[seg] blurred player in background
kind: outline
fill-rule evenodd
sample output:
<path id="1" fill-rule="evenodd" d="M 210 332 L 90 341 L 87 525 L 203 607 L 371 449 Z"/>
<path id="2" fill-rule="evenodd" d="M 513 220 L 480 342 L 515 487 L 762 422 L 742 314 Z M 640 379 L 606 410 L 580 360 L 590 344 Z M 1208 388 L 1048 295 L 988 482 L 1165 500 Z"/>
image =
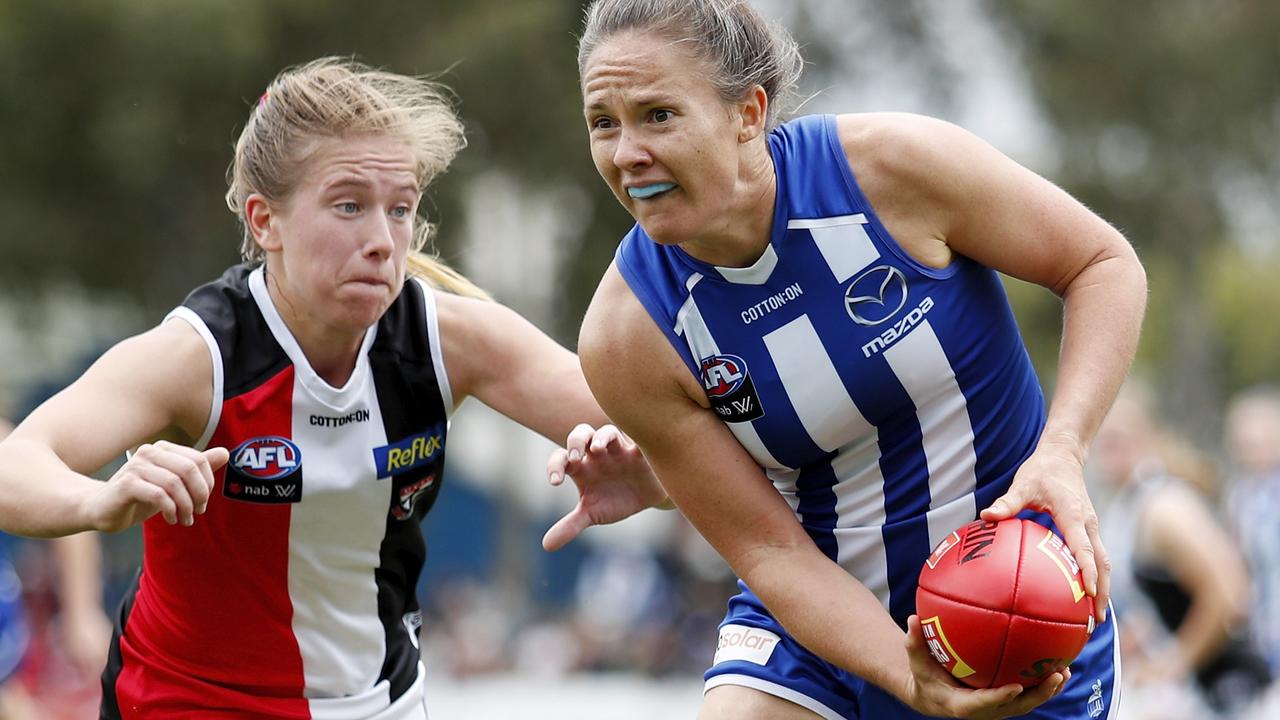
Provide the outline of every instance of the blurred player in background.
<path id="1" fill-rule="evenodd" d="M 1112 491 L 1102 514 L 1103 529 L 1114 566 L 1112 593 L 1124 621 L 1125 684 L 1139 693 L 1130 697 L 1122 718 L 1197 718 L 1216 713 L 1232 718 L 1258 696 L 1271 679 L 1268 668 L 1246 635 L 1249 601 L 1248 575 L 1238 547 L 1213 512 L 1205 494 L 1216 487 L 1211 464 L 1154 419 L 1149 391 L 1140 382 L 1130 381 L 1102 423 L 1091 454 L 1091 466 Z"/>
<path id="2" fill-rule="evenodd" d="M 223 717 L 425 719 L 416 584 L 426 556 L 419 524 L 439 491 L 449 415 L 469 395 L 548 437 L 562 441 L 577 423 L 605 423 L 572 354 L 440 263 L 418 253 L 431 227 L 417 216 L 422 193 L 464 144 L 461 126 L 441 88 L 427 81 L 375 70 L 349 60 L 328 58 L 283 71 L 257 102 L 237 143 L 226 201 L 243 226 L 243 263 L 196 290 L 157 327 L 112 347 L 74 383 L 35 410 L 0 447 L 0 527 L 34 537 L 144 525 L 143 566 L 135 588 L 123 603 L 103 683 L 102 718 Z M 638 452 L 615 433 L 596 437 L 592 464 L 573 464 L 581 502 L 548 533 L 548 546 L 560 546 L 589 524 L 615 520 L 667 499 Z M 86 476 L 128 448 L 132 456 L 106 483 Z M 592 484 L 594 467 L 608 471 L 608 484 Z"/>
<path id="3" fill-rule="evenodd" d="M 1252 581 L 1253 612 L 1251 626 L 1256 644 L 1268 660 L 1273 676 L 1280 676 L 1280 387 L 1260 386 L 1242 392 L 1229 402 L 1225 414 L 1223 445 L 1228 455 L 1230 468 L 1225 503 L 1228 520 L 1248 564 Z"/>
<path id="4" fill-rule="evenodd" d="M 1116 230 L 1060 190 L 956 126 L 906 114 L 814 115 L 778 125 L 779 111 L 799 76 L 802 60 L 790 36 L 735 0 L 598 0 L 589 7 L 578 55 L 586 123 L 595 167 L 637 224 L 623 240 L 584 320 L 579 349 L 589 383 L 611 418 L 638 442 L 677 504 L 741 577 L 742 593 L 731 599 L 708 680 L 702 718 L 874 718 L 935 716 L 1073 718 L 1097 717 L 1114 706 L 1113 625 L 1103 622 L 1070 672 L 1055 673 L 1037 688 L 964 689 L 931 660 L 912 614 L 917 573 L 934 544 L 977 515 L 994 521 L 1031 509 L 1049 512 L 1078 559 L 1101 621 L 1106 613 L 1108 565 L 1082 474 L 1085 452 L 1132 359 L 1145 304 L 1145 275 L 1131 247 Z M 996 271 L 1042 285 L 1063 297 L 1066 315 L 1059 372 L 1049 413 Z"/>
<path id="5" fill-rule="evenodd" d="M 58 611 L 57 626 L 54 638 L 58 651 L 70 667 L 75 687 L 51 688 L 52 692 L 69 693 L 100 673 L 105 662 L 111 629 L 102 607 L 101 554 L 95 533 L 83 533 L 55 541 L 51 547 L 56 581 Z M 32 636 L 35 631 L 23 607 L 23 588 L 19 576 L 10 560 L 8 538 L 0 534 L 0 720 L 35 720 L 46 716 L 50 704 L 57 705 L 56 698 L 40 697 L 42 688 L 30 689 L 19 674 L 32 648 L 44 638 Z M 13 430 L 12 423 L 0 416 L 0 442 Z"/>

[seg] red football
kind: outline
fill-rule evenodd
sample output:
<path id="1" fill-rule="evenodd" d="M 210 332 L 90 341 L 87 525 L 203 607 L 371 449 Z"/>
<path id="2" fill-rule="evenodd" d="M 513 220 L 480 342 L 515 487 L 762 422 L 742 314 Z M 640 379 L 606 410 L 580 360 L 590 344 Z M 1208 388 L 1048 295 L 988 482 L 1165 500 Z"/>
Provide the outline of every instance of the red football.
<path id="1" fill-rule="evenodd" d="M 978 520 L 961 527 L 938 544 L 922 568 L 916 596 L 916 609 L 926 641 L 934 657 L 962 682 L 974 688 L 997 687 L 1012 683 L 1034 686 L 1058 668 L 1069 664 L 1081 651 L 1094 628 L 1094 600 L 1085 593 L 1080 567 L 1062 540 L 1049 529 L 1033 522 L 1014 518 L 994 523 Z"/>

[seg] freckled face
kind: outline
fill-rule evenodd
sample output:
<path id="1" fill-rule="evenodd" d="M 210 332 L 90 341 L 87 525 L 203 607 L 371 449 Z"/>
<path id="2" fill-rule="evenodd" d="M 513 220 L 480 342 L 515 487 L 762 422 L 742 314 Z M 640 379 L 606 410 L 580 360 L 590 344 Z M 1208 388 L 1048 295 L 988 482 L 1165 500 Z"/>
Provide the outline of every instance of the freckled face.
<path id="1" fill-rule="evenodd" d="M 709 81 L 706 63 L 657 33 L 627 31 L 605 38 L 588 57 L 581 80 L 585 114 L 593 163 L 619 201 L 654 240 L 666 244 L 679 244 L 719 232 L 731 222 L 731 210 L 740 175 L 742 160 L 734 108 L 723 100 Z"/>
<path id="2" fill-rule="evenodd" d="M 271 218 L 271 231 L 278 240 L 278 251 L 268 251 L 268 270 L 275 275 L 292 311 L 323 327 L 359 333 L 377 321 L 399 294 L 404 280 L 406 256 L 413 236 L 416 209 L 420 196 L 413 157 L 404 143 L 391 137 L 368 136 L 321 142 L 301 172 L 299 184 Z"/>

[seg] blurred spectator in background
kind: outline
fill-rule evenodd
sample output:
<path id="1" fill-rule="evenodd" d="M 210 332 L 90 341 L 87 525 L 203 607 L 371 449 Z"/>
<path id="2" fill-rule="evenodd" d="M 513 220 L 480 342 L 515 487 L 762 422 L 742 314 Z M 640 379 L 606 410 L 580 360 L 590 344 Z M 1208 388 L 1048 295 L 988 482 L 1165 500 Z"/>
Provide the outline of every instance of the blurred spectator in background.
<path id="1" fill-rule="evenodd" d="M 89 717 L 99 701 L 96 680 L 105 663 L 111 626 L 102 608 L 101 555 L 96 535 L 86 534 L 61 539 L 48 544 L 21 544 L 0 532 L 0 720 L 42 720 Z M 9 434 L 13 426 L 8 420 L 0 416 L 0 440 Z M 17 561 L 19 571 L 9 559 Z"/>
<path id="2" fill-rule="evenodd" d="M 1227 406 L 1224 425 L 1224 447 L 1229 456 L 1230 474 L 1225 500 L 1228 521 L 1238 540 L 1251 572 L 1253 604 L 1251 628 L 1256 643 L 1269 662 L 1273 675 L 1280 674 L 1280 387 L 1262 386 L 1241 392 Z"/>
<path id="3" fill-rule="evenodd" d="M 1205 493 L 1215 485 L 1211 466 L 1188 444 L 1158 425 L 1152 414 L 1149 394 L 1143 385 L 1131 380 L 1118 398 L 1097 435 L 1093 451 L 1094 471 L 1113 493 L 1102 514 L 1103 531 L 1113 560 L 1113 596 L 1119 614 L 1124 617 L 1122 646 L 1126 692 L 1133 691 L 1122 707 L 1126 718 L 1234 717 L 1266 687 L 1270 679 L 1266 663 L 1246 639 L 1245 621 L 1248 610 L 1248 578 L 1241 553 L 1212 510 Z"/>

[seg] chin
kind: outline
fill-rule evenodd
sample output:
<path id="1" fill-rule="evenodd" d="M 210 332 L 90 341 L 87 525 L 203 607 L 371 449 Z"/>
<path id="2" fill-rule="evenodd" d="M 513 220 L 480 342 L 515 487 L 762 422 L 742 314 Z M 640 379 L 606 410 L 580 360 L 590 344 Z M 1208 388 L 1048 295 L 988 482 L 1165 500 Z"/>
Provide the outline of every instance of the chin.
<path id="1" fill-rule="evenodd" d="M 659 221 L 655 219 L 646 220 L 636 220 L 649 238 L 661 245 L 680 245 L 689 239 L 688 234 L 680 224 L 669 220 Z"/>

